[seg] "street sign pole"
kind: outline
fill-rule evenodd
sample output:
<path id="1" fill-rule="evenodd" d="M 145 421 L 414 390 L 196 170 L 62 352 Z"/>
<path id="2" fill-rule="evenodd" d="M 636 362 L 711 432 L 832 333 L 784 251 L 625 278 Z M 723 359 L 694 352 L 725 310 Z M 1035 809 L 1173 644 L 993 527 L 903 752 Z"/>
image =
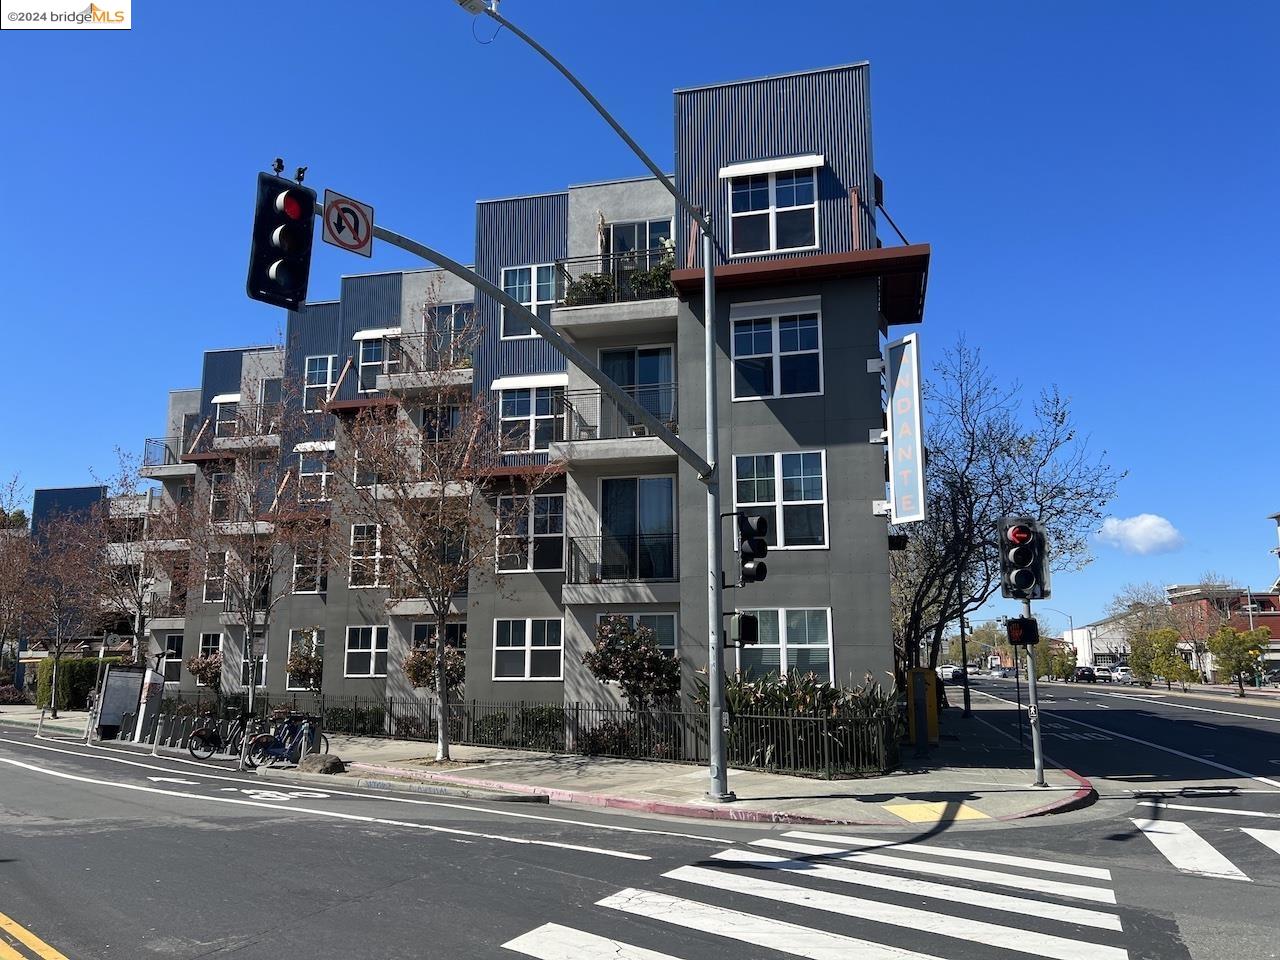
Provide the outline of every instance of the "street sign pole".
<path id="1" fill-rule="evenodd" d="M 1036 644 L 1032 643 L 1026 645 L 1028 670 L 1028 715 L 1031 733 L 1035 774 L 1034 786 L 1046 786 L 1042 751 L 1036 680 L 1037 671 L 1034 652 Z M 1031 619 L 1031 604 L 1029 600 L 1023 600 L 1023 618 Z"/>

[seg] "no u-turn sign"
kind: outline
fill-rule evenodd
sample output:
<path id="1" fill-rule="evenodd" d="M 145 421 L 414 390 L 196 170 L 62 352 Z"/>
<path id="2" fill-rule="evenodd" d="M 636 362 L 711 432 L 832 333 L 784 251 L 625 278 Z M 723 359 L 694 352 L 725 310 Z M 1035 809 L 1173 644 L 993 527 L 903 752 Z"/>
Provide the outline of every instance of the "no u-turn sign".
<path id="1" fill-rule="evenodd" d="M 323 214 L 323 240 L 330 244 L 366 257 L 371 257 L 373 237 L 373 207 L 326 189 L 324 197 Z"/>

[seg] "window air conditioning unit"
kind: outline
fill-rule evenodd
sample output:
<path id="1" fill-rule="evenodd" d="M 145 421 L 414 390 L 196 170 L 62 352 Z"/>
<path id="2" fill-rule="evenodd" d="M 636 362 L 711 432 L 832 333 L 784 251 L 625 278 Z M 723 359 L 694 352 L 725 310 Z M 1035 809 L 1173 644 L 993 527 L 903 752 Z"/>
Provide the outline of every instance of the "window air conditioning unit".
<path id="1" fill-rule="evenodd" d="M 644 437 L 649 436 L 649 431 L 647 426 L 643 424 L 635 424 L 630 426 L 630 435 L 633 437 Z"/>

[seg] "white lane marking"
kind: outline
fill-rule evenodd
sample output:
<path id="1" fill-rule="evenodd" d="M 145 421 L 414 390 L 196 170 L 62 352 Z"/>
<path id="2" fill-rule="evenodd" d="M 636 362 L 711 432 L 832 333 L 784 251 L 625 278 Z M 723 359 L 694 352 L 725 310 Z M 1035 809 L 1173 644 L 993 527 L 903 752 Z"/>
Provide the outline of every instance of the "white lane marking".
<path id="1" fill-rule="evenodd" d="M 1113 730 L 1097 726 L 1078 719 L 1053 713 L 1053 716 L 1057 719 L 1089 728 L 1096 731 L 1143 745 L 1191 760 L 1275 787 L 1280 787 L 1280 781 L 1253 775 L 1241 769 L 1224 764 L 1211 759 L 1195 755 Z M 1015 702 L 989 694 L 984 695 L 1016 707 Z"/>
<path id="2" fill-rule="evenodd" d="M 206 795 L 92 778 L 41 767 L 6 757 L 0 757 L 0 762 L 44 775 L 62 779 L 119 789 L 199 801 L 247 806 L 285 812 L 301 813 L 346 821 L 404 827 L 457 836 L 475 837 L 520 845 L 541 846 L 579 851 L 635 860 L 651 860 L 649 856 L 600 848 L 549 841 L 498 835 L 447 827 L 310 808 L 284 805 L 245 799 Z"/>
<path id="3" fill-rule="evenodd" d="M 1179 702 L 1162 695 L 1158 698 L 1140 696 L 1129 694 L 1107 693 L 1102 695 L 1120 699 L 1133 700 L 1141 702 L 1158 702 L 1164 705 L 1176 707 L 1182 709 L 1241 718 L 1260 720 L 1267 722 L 1280 723 L 1280 717 L 1264 716 L 1257 715 L 1191 705 Z"/>
<path id="4" fill-rule="evenodd" d="M 696 835 L 687 833 L 577 820 L 568 818 L 547 816 L 437 800 L 433 801 L 403 797 L 329 789 L 328 793 L 333 796 L 421 806 L 430 806 L 484 813 L 497 816 L 595 828 L 611 831 L 665 836 L 702 841 L 722 846 L 733 838 Z M 22 741 L 0 738 L 0 742 L 95 760 L 108 761 L 148 769 L 168 771 L 169 768 L 139 761 L 80 752 Z M 191 773 L 205 779 L 267 787 L 290 789 L 293 784 L 274 782 L 262 777 L 243 778 L 235 776 Z"/>
<path id="5" fill-rule="evenodd" d="M 771 917 L 765 917 L 646 890 L 627 888 L 599 901 L 597 905 L 758 946 L 811 960 L 849 960 L 855 956 L 860 960 L 938 960 L 938 958 L 906 949 L 819 930 Z"/>
<path id="6" fill-rule="evenodd" d="M 1241 828 L 1243 832 L 1251 836 L 1255 839 L 1264 844 L 1274 851 L 1280 854 L 1280 831 L 1267 829 L 1255 828 Z"/>
<path id="7" fill-rule="evenodd" d="M 1053 960 L 1125 960 L 1128 952 L 1120 948 L 1080 941 L 1058 936 L 879 901 L 871 900 L 778 882 L 744 874 L 728 873 L 695 866 L 686 866 L 664 873 L 664 877 L 786 904 L 820 910 L 836 914 L 1001 948 Z"/>
<path id="8" fill-rule="evenodd" d="M 1109 889 L 958 865 L 918 860 L 902 856 L 891 856 L 795 842 L 769 839 L 751 841 L 752 845 L 798 853 L 864 863 L 912 872 L 980 882 L 1101 903 L 1116 904 L 1115 894 Z"/>
<path id="9" fill-rule="evenodd" d="M 504 944 L 503 948 L 542 960 L 583 960 L 587 958 L 610 958 L 614 960 L 680 960 L 671 955 L 650 950 L 553 923 L 548 923 Z"/>
<path id="10" fill-rule="evenodd" d="M 730 850 L 715 854 L 713 859 L 753 865 L 769 869 L 795 872 L 801 875 L 961 903 L 1022 915 L 1028 915 L 1075 924 L 1117 931 L 1122 929 L 1120 918 L 1116 915 L 1100 911 L 929 881 L 908 878 L 856 868 L 791 859 L 745 850 Z"/>
<path id="11" fill-rule="evenodd" d="M 199 785 L 198 781 L 193 781 L 180 778 L 151 776 L 148 776 L 147 779 L 154 782 L 163 782 L 176 783 L 182 785 Z"/>
<path id="12" fill-rule="evenodd" d="M 1139 801 L 1138 805 L 1164 809 L 1224 814 L 1251 817 L 1280 819 L 1280 813 L 1273 813 L 1216 807 L 1211 807 L 1195 805 L 1167 803 L 1163 801 Z"/>
<path id="13" fill-rule="evenodd" d="M 1104 709 L 1110 709 L 1110 706 L 1106 704 L 1097 703 L 1092 706 Z"/>
<path id="14" fill-rule="evenodd" d="M 992 863 L 1028 868 L 1040 871 L 1106 880 L 1111 880 L 1111 873 L 1108 869 L 981 851 L 942 847 L 916 843 L 855 837 L 837 833 L 820 833 L 801 831 L 788 831 L 784 836 L 827 843 L 838 843 L 846 845 L 851 849 L 864 848 L 887 848 L 938 857 Z"/>
<path id="15" fill-rule="evenodd" d="M 1251 882 L 1249 878 L 1224 856 L 1185 823 L 1133 818 L 1132 822 L 1143 832 L 1162 855 L 1181 872 L 1202 876 Z"/>

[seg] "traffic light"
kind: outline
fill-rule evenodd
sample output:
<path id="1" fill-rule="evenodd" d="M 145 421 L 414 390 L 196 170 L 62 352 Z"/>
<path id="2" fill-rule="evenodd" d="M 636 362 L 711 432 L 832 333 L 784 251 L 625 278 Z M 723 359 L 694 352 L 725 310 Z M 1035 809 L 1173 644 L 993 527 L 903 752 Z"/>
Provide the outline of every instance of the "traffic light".
<path id="1" fill-rule="evenodd" d="M 313 241 L 313 226 L 316 192 L 295 182 L 262 172 L 258 176 L 256 205 L 246 288 L 249 298 L 296 311 L 306 300 Z"/>
<path id="2" fill-rule="evenodd" d="M 1019 618 L 1009 618 L 1006 622 L 1006 631 L 1009 644 L 1013 646 L 1029 646 L 1039 643 L 1038 622 L 1033 618 Z"/>
<path id="3" fill-rule="evenodd" d="M 728 638 L 730 645 L 745 646 L 756 645 L 759 641 L 759 623 L 757 615 L 742 613 L 736 613 L 731 616 Z"/>
<path id="4" fill-rule="evenodd" d="M 1002 597 L 1025 600 L 1040 600 L 1050 598 L 1050 575 L 1047 553 L 1047 542 L 1043 526 L 1035 519 L 1024 517 L 1004 517 L 998 523 Z"/>
<path id="5" fill-rule="evenodd" d="M 765 581 L 767 574 L 767 566 L 762 559 L 769 552 L 766 540 L 768 529 L 767 518 L 760 516 L 750 516 L 744 513 L 737 513 L 738 532 L 737 549 L 739 564 L 738 585 Z"/>

